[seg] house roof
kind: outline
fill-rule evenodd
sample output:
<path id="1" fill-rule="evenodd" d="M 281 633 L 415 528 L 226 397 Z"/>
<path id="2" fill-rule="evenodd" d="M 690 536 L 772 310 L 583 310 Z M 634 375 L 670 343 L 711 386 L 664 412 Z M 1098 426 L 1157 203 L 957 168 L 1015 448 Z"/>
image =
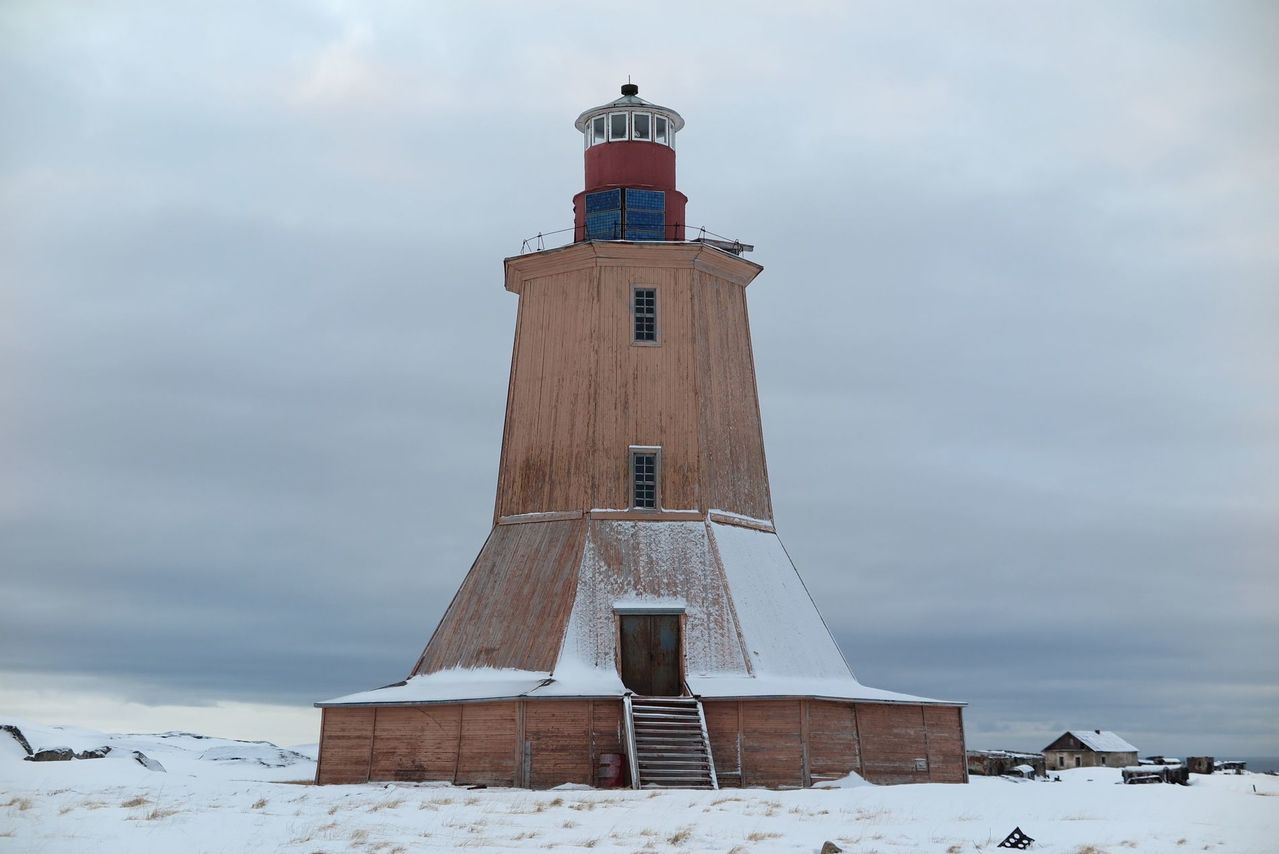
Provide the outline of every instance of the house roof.
<path id="1" fill-rule="evenodd" d="M 1126 741 L 1113 732 L 1109 731 L 1094 730 L 1076 731 L 1072 730 L 1065 733 L 1074 737 L 1090 749 L 1096 752 L 1137 752 L 1137 748 Z"/>

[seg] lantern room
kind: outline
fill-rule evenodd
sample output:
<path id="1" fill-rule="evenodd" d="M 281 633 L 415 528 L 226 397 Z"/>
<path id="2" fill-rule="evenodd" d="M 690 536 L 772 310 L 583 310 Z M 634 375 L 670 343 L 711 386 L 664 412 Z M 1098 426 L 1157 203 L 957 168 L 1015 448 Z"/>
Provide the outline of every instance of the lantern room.
<path id="1" fill-rule="evenodd" d="M 640 99 L 638 86 L 629 82 L 621 87 L 621 98 L 582 112 L 574 124 L 584 138 L 585 188 L 574 197 L 575 242 L 594 240 L 677 241 L 684 240 L 686 197 L 676 189 L 676 136 L 685 123 L 677 111 Z"/>

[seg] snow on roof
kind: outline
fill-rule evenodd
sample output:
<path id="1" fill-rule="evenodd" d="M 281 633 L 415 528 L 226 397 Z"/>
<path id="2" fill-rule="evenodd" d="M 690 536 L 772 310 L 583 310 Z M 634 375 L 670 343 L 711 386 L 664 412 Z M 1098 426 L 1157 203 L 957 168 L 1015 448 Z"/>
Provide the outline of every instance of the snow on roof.
<path id="1" fill-rule="evenodd" d="M 533 697 L 619 697 L 626 693 L 616 669 L 616 613 L 631 610 L 682 610 L 685 615 L 683 641 L 687 683 L 692 693 L 709 698 L 802 696 L 873 702 L 958 704 L 864 686 L 856 680 L 776 534 L 718 522 L 592 520 L 587 530 L 574 601 L 553 672 L 487 668 L 446 670 L 415 676 L 402 683 L 329 700 L 316 705 L 421 703 Z"/>
<path id="2" fill-rule="evenodd" d="M 1138 749 L 1111 731 L 1073 731 L 1067 731 L 1094 752 L 1137 752 Z"/>
<path id="3" fill-rule="evenodd" d="M 788 677 L 772 674 L 756 676 L 687 676 L 687 682 L 692 693 L 705 699 L 788 697 L 808 697 L 837 700 L 849 700 L 869 702 L 952 705 L 961 705 L 953 701 L 932 699 L 865 686 L 852 677 L 836 678 Z"/>
<path id="4" fill-rule="evenodd" d="M 854 680 L 852 673 L 776 534 L 727 524 L 709 523 L 713 543 L 722 565 L 753 673 L 758 676 Z"/>
<path id="5" fill-rule="evenodd" d="M 412 677 L 403 682 L 368 691 L 351 694 L 317 703 L 318 707 L 348 705 L 384 705 L 500 699 L 524 697 L 602 697 L 621 696 L 625 690 L 615 672 L 564 664 L 551 673 L 511 669 L 482 668 L 445 670 Z"/>

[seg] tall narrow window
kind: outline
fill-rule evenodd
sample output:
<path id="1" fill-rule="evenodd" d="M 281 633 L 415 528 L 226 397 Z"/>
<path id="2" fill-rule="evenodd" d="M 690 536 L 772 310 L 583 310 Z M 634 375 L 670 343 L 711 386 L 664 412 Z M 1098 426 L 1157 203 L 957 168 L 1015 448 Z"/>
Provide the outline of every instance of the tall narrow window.
<path id="1" fill-rule="evenodd" d="M 606 117 L 603 115 L 593 117 L 591 128 L 591 145 L 606 142 Z"/>
<path id="2" fill-rule="evenodd" d="M 658 339 L 657 312 L 657 292 L 655 288 L 645 287 L 634 287 L 632 291 L 632 308 L 634 332 L 634 342 L 656 343 Z"/>
<path id="3" fill-rule="evenodd" d="M 632 507 L 639 509 L 655 509 L 659 507 L 660 447 L 632 447 L 630 451 L 632 491 Z"/>
<path id="4" fill-rule="evenodd" d="M 663 144 L 668 144 L 667 131 L 667 118 L 659 115 L 654 117 L 654 124 L 655 130 L 654 141 Z"/>

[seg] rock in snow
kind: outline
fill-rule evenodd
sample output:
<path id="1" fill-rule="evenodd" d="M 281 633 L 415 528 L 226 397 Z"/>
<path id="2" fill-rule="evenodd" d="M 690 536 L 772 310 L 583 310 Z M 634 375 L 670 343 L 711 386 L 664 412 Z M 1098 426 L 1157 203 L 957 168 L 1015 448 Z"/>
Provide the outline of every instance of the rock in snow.
<path id="1" fill-rule="evenodd" d="M 151 771 L 162 772 L 166 770 L 162 764 L 155 760 L 150 758 L 140 751 L 136 750 L 131 752 L 135 760 L 141 765 Z"/>

